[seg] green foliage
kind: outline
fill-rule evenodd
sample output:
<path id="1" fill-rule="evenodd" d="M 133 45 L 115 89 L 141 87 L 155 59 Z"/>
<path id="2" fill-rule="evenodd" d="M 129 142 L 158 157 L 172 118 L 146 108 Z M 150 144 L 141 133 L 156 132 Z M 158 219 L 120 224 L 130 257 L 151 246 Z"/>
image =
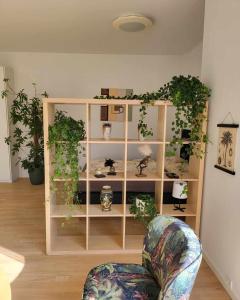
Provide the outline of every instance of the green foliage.
<path id="1" fill-rule="evenodd" d="M 53 178 L 58 178 L 65 179 L 64 184 L 63 191 L 62 195 L 67 205 L 71 204 L 77 190 L 79 175 L 80 168 L 79 167 L 79 155 L 84 149 L 80 143 L 78 142 L 84 139 L 86 132 L 85 133 L 84 122 L 81 120 L 77 121 L 70 117 L 65 115 L 64 111 L 57 111 L 55 115 L 54 125 L 49 126 L 49 136 L 48 145 L 51 150 L 55 150 L 54 160 L 53 158 L 52 164 L 54 168 L 54 174 Z M 57 188 L 53 181 L 52 189 L 56 190 Z"/>
<path id="2" fill-rule="evenodd" d="M 43 116 L 42 101 L 37 96 L 36 88 L 36 84 L 33 83 L 35 93 L 34 97 L 30 98 L 24 91 L 24 88 L 17 93 L 16 94 L 9 84 L 9 79 L 4 79 L 6 89 L 1 92 L 2 99 L 6 97 L 10 94 L 14 94 L 14 99 L 12 104 L 10 108 L 10 118 L 11 122 L 14 126 L 14 130 L 12 135 L 4 139 L 6 143 L 11 146 L 11 151 L 12 155 L 16 155 L 23 149 L 28 149 L 28 154 L 24 159 L 20 156 L 18 157 L 18 161 L 24 169 L 31 171 L 37 168 L 44 168 L 44 159 L 43 126 Z M 40 94 L 45 97 L 49 97 L 45 91 L 44 93 Z"/>
<path id="3" fill-rule="evenodd" d="M 171 101 L 176 108 L 175 119 L 172 123 L 172 130 L 174 134 L 171 143 L 175 151 L 177 145 L 182 145 L 183 141 L 181 137 L 182 130 L 186 128 L 190 130 L 189 145 L 190 145 L 189 152 L 190 155 L 195 155 L 198 157 L 202 157 L 203 151 L 198 147 L 198 143 L 207 143 L 208 139 L 207 135 L 202 131 L 202 125 L 206 118 L 205 113 L 206 106 L 206 102 L 211 93 L 210 89 L 203 84 L 199 79 L 190 75 L 186 77 L 181 75 L 182 76 L 174 76 L 171 81 L 158 91 L 167 99 Z"/>
<path id="4" fill-rule="evenodd" d="M 196 157 L 202 157 L 202 151 L 198 146 L 198 142 L 208 143 L 208 136 L 202 132 L 202 124 L 206 118 L 205 114 L 206 102 L 212 91 L 206 86 L 196 77 L 190 75 L 186 76 L 181 75 L 179 76 L 174 76 L 171 81 L 166 84 L 156 92 L 142 94 L 129 96 L 118 98 L 119 97 L 99 96 L 101 97 L 96 96 L 97 99 L 137 99 L 141 101 L 140 116 L 138 127 L 143 135 L 144 137 L 152 135 L 152 129 L 149 129 L 145 122 L 145 118 L 147 114 L 147 108 L 149 105 L 153 105 L 156 100 L 170 100 L 176 108 L 175 120 L 172 124 L 172 130 L 174 134 L 171 143 L 172 148 L 171 152 L 175 152 L 177 149 L 177 145 L 182 145 L 183 143 L 181 136 L 182 129 L 190 129 L 190 135 L 189 142 L 190 146 L 189 153 L 191 155 L 196 155 Z"/>
<path id="5" fill-rule="evenodd" d="M 132 203 L 130 207 L 130 213 L 134 215 L 134 218 L 140 221 L 141 222 L 147 227 L 150 221 L 156 216 L 157 216 L 157 211 L 154 198 L 150 195 L 148 194 L 138 194 L 132 201 Z M 137 198 L 143 202 L 143 203 L 140 202 L 137 206 L 136 200 Z"/>

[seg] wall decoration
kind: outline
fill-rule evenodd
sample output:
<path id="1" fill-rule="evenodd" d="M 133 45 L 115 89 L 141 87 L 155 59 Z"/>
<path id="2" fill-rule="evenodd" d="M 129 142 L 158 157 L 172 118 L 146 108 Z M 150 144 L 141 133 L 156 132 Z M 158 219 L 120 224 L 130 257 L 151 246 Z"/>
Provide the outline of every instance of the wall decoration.
<path id="1" fill-rule="evenodd" d="M 120 105 L 103 105 L 105 106 L 101 106 L 100 115 L 100 120 L 103 121 L 120 122 L 124 122 L 125 115 L 125 111 L 124 106 Z M 101 96 L 104 96 L 116 98 L 120 98 L 128 96 L 132 96 L 133 92 L 133 89 L 128 89 L 108 88 L 102 88 L 101 91 Z M 132 121 L 132 108 L 133 107 L 129 106 L 128 117 L 128 121 Z"/>
<path id="2" fill-rule="evenodd" d="M 219 127 L 218 150 L 217 157 L 217 163 L 215 167 L 230 174 L 235 175 L 234 167 L 235 153 L 236 146 L 237 128 L 240 126 L 237 124 L 225 124 L 221 123 L 216 126 Z"/>

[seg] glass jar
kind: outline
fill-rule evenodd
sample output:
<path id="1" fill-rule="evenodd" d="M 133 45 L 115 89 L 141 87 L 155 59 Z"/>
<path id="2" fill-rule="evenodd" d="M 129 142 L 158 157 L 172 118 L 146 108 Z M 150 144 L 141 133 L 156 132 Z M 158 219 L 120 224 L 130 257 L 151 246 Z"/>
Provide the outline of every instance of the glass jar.
<path id="1" fill-rule="evenodd" d="M 111 209 L 112 202 L 113 198 L 113 192 L 111 188 L 111 186 L 103 186 L 102 188 L 100 197 L 101 205 L 103 211 L 110 211 Z"/>

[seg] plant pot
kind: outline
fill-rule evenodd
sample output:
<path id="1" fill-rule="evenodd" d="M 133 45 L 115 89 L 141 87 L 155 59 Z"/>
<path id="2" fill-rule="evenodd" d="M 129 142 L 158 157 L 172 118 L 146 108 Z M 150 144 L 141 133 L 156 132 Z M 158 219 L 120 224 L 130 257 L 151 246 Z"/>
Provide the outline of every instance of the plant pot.
<path id="1" fill-rule="evenodd" d="M 30 181 L 32 185 L 39 185 L 44 183 L 44 168 L 35 168 L 35 169 L 30 171 L 30 169 L 28 172 Z"/>
<path id="2" fill-rule="evenodd" d="M 136 199 L 136 207 L 138 207 L 142 213 L 143 211 L 144 213 L 145 207 L 145 201 L 141 199 L 137 198 Z"/>
<path id="3" fill-rule="evenodd" d="M 111 134 L 111 124 L 109 123 L 104 123 L 103 126 L 103 136 L 104 140 L 110 140 Z"/>
<path id="4" fill-rule="evenodd" d="M 145 139 L 143 135 L 144 134 L 142 134 L 140 129 L 138 129 L 138 140 L 140 141 L 144 141 Z"/>

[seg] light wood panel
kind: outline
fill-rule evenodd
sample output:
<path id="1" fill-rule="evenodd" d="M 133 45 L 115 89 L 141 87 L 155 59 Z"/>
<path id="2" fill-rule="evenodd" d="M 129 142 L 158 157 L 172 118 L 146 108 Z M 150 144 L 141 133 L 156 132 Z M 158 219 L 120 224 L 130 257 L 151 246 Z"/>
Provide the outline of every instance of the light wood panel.
<path id="1" fill-rule="evenodd" d="M 28 300 L 32 299 L 41 300 L 67 300 L 65 299 L 77 300 L 81 299 L 81 294 L 86 277 L 90 269 L 100 264 L 108 262 L 133 263 L 141 263 L 141 253 L 127 254 L 103 254 L 99 255 L 99 251 L 91 256 L 87 255 L 75 256 L 46 256 L 45 251 L 44 186 L 32 186 L 27 179 L 23 179 L 11 184 L 0 184 L 0 231 L 1 245 L 7 248 L 19 253 L 25 257 L 26 264 L 20 276 L 16 279 L 12 285 L 12 300 Z M 230 298 L 206 263 L 203 260 L 190 300 L 230 300 Z M 70 244 L 75 242 L 78 250 L 79 248 L 79 242 L 84 244 L 84 240 L 71 238 L 69 243 L 67 238 L 58 240 L 56 246 L 57 247 L 71 245 L 71 249 L 76 246 Z M 127 234 L 127 248 L 135 248 L 137 243 L 140 248 L 142 244 L 141 237 Z"/>
<path id="2" fill-rule="evenodd" d="M 165 157 L 166 147 L 169 143 L 166 138 L 168 109 L 173 105 L 168 101 L 156 101 L 153 108 L 157 110 L 157 116 L 156 138 L 152 140 L 151 138 L 141 141 L 136 138 L 129 139 L 129 128 L 128 113 L 132 105 L 140 105 L 142 101 L 136 100 L 96 99 L 52 99 L 48 98 L 44 100 L 44 122 L 46 187 L 46 233 L 47 254 L 59 254 L 93 253 L 99 246 L 93 244 L 100 240 L 97 234 L 93 240 L 91 232 L 94 222 L 94 218 L 102 220 L 114 217 L 116 222 L 121 217 L 118 230 L 121 242 L 116 244 L 115 234 L 111 234 L 107 229 L 104 234 L 100 234 L 104 241 L 101 251 L 126 252 L 129 250 L 139 252 L 138 246 L 138 242 L 142 237 L 142 232 L 134 232 L 132 241 L 130 240 L 131 235 L 127 234 L 128 218 L 130 216 L 129 207 L 127 204 L 127 182 L 139 182 L 139 186 L 143 182 L 155 182 L 155 198 L 157 209 L 160 214 L 165 214 L 180 217 L 186 217 L 186 222 L 199 234 L 201 207 L 201 197 L 204 162 L 191 156 L 189 166 L 189 172 L 182 173 L 178 179 L 171 179 L 165 176 Z M 86 134 L 86 139 L 78 143 L 83 143 L 86 150 L 86 159 L 87 167 L 85 173 L 81 172 L 78 180 L 86 182 L 86 204 L 79 208 L 75 207 L 69 209 L 63 205 L 57 205 L 55 200 L 56 196 L 50 192 L 50 177 L 53 172 L 51 164 L 51 154 L 47 146 L 48 134 L 48 127 L 53 121 L 55 104 L 73 104 L 85 106 Z M 91 138 L 91 123 L 95 121 L 91 117 L 92 106 L 101 105 L 113 104 L 122 105 L 125 107 L 124 133 L 122 138 L 113 138 L 107 141 L 101 137 Z M 101 178 L 96 178 L 92 170 L 90 170 L 91 160 L 91 148 L 94 144 L 96 148 L 101 145 L 108 147 L 108 146 L 118 144 L 123 148 L 123 156 L 124 162 L 122 172 L 118 172 L 115 176 L 108 176 Z M 156 156 L 156 170 L 153 171 L 145 170 L 146 177 L 137 177 L 135 172 L 128 171 L 127 164 L 129 147 L 137 146 L 142 144 L 154 145 L 157 149 Z M 100 205 L 91 204 L 91 193 L 90 189 L 95 182 L 109 183 L 114 182 L 122 182 L 122 188 L 123 196 L 121 205 L 112 205 L 112 212 L 102 212 Z M 61 248 L 61 242 L 59 242 L 57 237 L 58 227 L 56 220 L 65 217 L 69 218 L 72 214 L 72 218 L 84 217 L 86 221 L 85 232 L 85 243 L 80 243 L 79 249 L 77 249 L 78 242 L 70 238 L 69 246 Z M 174 211 L 173 206 L 163 204 L 164 199 L 163 195 L 165 183 L 183 179 L 188 182 L 189 190 L 189 197 L 185 212 Z M 53 179 L 57 182 L 63 182 L 70 179 L 58 178 Z M 199 142 L 199 147 L 204 148 Z M 206 131 L 206 123 L 203 130 Z M 50 245 L 54 242 L 54 248 Z M 71 251 L 70 243 L 73 248 Z M 189 141 L 184 142 L 186 145 Z"/>

